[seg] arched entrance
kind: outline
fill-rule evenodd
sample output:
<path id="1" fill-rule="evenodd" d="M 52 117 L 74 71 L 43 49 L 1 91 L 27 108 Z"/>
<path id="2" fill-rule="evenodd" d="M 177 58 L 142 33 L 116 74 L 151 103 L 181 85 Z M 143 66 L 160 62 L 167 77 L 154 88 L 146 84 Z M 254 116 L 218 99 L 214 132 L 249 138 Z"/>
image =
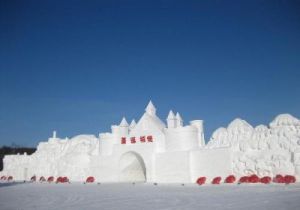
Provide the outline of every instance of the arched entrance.
<path id="1" fill-rule="evenodd" d="M 127 152 L 121 156 L 119 163 L 119 181 L 122 182 L 145 182 L 146 180 L 146 168 L 142 157 L 138 154 L 134 152 Z"/>

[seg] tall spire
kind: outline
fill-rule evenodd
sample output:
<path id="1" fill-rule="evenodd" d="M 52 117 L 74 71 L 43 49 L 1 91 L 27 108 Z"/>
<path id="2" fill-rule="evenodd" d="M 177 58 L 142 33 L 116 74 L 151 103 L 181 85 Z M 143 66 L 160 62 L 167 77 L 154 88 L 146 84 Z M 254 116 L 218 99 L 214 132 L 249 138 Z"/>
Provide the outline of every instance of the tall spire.
<path id="1" fill-rule="evenodd" d="M 132 129 L 136 126 L 136 123 L 134 119 L 133 119 L 130 124 L 129 128 Z"/>
<path id="2" fill-rule="evenodd" d="M 147 106 L 145 110 L 147 112 L 145 113 L 149 113 L 147 114 L 154 116 L 152 115 L 156 115 L 156 109 L 151 100 L 150 101 Z"/>
<path id="3" fill-rule="evenodd" d="M 125 117 L 123 117 L 121 122 L 119 126 L 122 127 L 128 127 L 129 126 L 127 122 Z"/>
<path id="4" fill-rule="evenodd" d="M 168 115 L 167 120 L 168 128 L 176 128 L 176 118 L 172 110 L 171 109 Z"/>
<path id="5" fill-rule="evenodd" d="M 53 139 L 57 138 L 57 133 L 54 129 L 52 138 L 55 138 Z"/>
<path id="6" fill-rule="evenodd" d="M 171 109 L 168 115 L 167 120 L 171 119 L 175 119 L 175 116 L 172 110 Z"/>
<path id="7" fill-rule="evenodd" d="M 177 125 L 178 127 L 181 126 L 179 127 L 183 126 L 183 121 L 178 111 L 176 115 Z"/>

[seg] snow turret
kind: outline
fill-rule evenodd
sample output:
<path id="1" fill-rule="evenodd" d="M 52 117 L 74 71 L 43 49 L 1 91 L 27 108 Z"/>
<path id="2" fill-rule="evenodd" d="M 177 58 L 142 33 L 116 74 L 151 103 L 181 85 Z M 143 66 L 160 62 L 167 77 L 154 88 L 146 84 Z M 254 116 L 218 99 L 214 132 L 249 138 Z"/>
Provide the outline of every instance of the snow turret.
<path id="1" fill-rule="evenodd" d="M 148 113 L 150 116 L 155 116 L 156 114 L 156 109 L 151 100 L 150 101 L 145 110 L 147 114 Z"/>
<path id="2" fill-rule="evenodd" d="M 180 112 L 177 112 L 176 117 L 176 122 L 177 120 L 176 126 L 178 127 L 182 127 L 183 125 L 183 121 L 179 113 Z"/>
<path id="3" fill-rule="evenodd" d="M 130 124 L 129 129 L 132 130 L 136 125 L 136 123 L 134 119 L 133 119 Z"/>
<path id="4" fill-rule="evenodd" d="M 204 147 L 205 145 L 204 133 L 203 124 L 203 120 L 192 120 L 194 121 L 190 121 L 190 125 L 195 127 L 196 129 L 197 127 L 198 135 L 198 144 L 200 147 Z"/>
<path id="5" fill-rule="evenodd" d="M 52 138 L 55 139 L 57 138 L 57 132 L 55 131 L 53 131 L 53 135 Z"/>
<path id="6" fill-rule="evenodd" d="M 125 117 L 123 117 L 121 122 L 119 126 L 120 135 L 123 136 L 127 136 L 128 134 L 129 126 L 127 122 Z"/>
<path id="7" fill-rule="evenodd" d="M 123 117 L 121 122 L 119 126 L 122 127 L 128 127 L 129 126 L 127 122 L 125 117 Z"/>
<path id="8" fill-rule="evenodd" d="M 167 118 L 167 122 L 168 128 L 175 128 L 176 126 L 176 118 L 172 110 L 170 110 L 170 111 Z"/>
<path id="9" fill-rule="evenodd" d="M 57 136 L 57 132 L 55 131 L 53 131 L 52 137 L 49 137 L 49 142 L 56 142 L 58 140 Z"/>

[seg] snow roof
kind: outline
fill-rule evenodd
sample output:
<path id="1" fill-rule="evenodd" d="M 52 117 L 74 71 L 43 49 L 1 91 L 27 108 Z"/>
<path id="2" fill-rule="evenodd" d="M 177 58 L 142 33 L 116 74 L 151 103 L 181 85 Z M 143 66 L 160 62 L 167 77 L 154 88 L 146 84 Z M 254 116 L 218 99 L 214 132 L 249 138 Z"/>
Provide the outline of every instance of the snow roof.
<path id="1" fill-rule="evenodd" d="M 167 119 L 174 119 L 175 117 L 175 116 L 172 110 L 171 109 L 168 115 Z"/>
<path id="2" fill-rule="evenodd" d="M 125 117 L 123 117 L 121 122 L 119 126 L 124 127 L 128 127 L 129 126 L 128 123 L 129 122 L 127 122 Z"/>
<path id="3" fill-rule="evenodd" d="M 156 109 L 151 100 L 150 100 L 145 110 L 147 114 L 148 113 L 150 115 L 155 115 L 156 113 Z"/>

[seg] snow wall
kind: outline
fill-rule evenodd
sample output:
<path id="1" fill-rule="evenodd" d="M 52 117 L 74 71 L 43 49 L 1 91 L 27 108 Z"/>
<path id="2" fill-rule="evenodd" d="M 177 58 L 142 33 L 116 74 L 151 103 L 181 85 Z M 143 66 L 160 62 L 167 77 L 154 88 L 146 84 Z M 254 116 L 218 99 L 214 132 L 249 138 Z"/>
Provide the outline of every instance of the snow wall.
<path id="1" fill-rule="evenodd" d="M 254 128 L 244 120 L 236 119 L 229 124 L 227 128 L 220 128 L 215 131 L 207 144 L 195 148 L 196 143 L 192 149 L 182 148 L 181 152 L 179 147 L 174 150 L 162 145 L 169 145 L 175 142 L 170 142 L 161 135 L 158 147 L 155 143 L 147 144 L 126 145 L 116 144 L 110 147 L 111 153 L 106 153 L 101 148 L 101 141 L 109 141 L 109 139 L 100 139 L 92 135 L 80 135 L 70 139 L 51 138 L 46 142 L 41 142 L 38 146 L 37 151 L 31 155 L 7 155 L 4 159 L 4 169 L 0 175 L 12 175 L 15 180 L 29 180 L 34 175 L 48 177 L 68 176 L 71 181 L 84 181 L 89 176 L 94 176 L 98 182 L 143 181 L 147 182 L 178 183 L 194 183 L 198 177 L 205 176 L 209 179 L 219 176 L 224 178 L 231 174 L 238 176 L 254 174 L 261 176 L 274 176 L 278 174 L 287 175 L 285 174 L 295 175 L 299 181 L 300 175 L 300 120 L 288 114 L 283 114 L 276 117 L 268 126 L 260 125 Z"/>

